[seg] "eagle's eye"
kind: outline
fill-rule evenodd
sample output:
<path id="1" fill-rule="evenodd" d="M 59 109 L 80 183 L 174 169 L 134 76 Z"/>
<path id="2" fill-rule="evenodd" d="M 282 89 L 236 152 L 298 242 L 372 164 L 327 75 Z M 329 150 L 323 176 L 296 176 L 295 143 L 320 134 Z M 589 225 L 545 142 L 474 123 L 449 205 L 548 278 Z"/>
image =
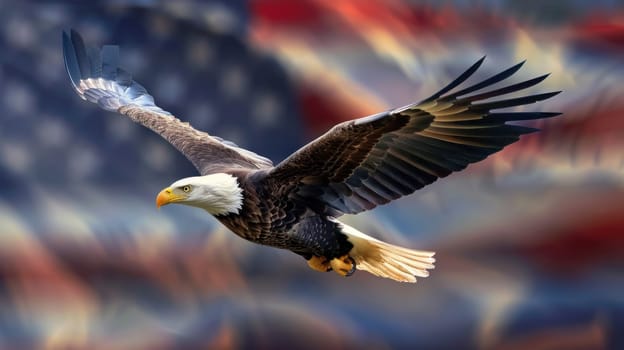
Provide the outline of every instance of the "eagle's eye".
<path id="1" fill-rule="evenodd" d="M 182 188 L 183 192 L 187 193 L 191 191 L 191 186 L 187 185 L 183 187 Z"/>

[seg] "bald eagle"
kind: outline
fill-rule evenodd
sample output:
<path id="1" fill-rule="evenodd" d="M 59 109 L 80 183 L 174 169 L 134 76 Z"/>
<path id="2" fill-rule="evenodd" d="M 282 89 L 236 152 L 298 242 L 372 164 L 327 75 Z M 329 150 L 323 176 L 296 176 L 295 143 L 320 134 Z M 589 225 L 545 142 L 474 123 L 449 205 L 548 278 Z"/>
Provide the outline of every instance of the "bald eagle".
<path id="1" fill-rule="evenodd" d="M 176 181 L 156 195 L 157 207 L 174 203 L 202 208 L 239 236 L 252 242 L 289 250 L 305 258 L 312 269 L 325 272 L 332 271 L 347 277 L 359 268 L 378 276 L 405 282 L 416 282 L 416 277 L 426 277 L 434 262 L 433 252 L 404 248 L 375 239 L 337 220 L 342 214 L 356 214 L 393 201 L 485 158 L 537 129 L 505 123 L 510 121 L 529 120 L 553 117 L 560 113 L 491 111 L 542 101 L 560 92 L 553 92 L 489 101 L 484 100 L 519 91 L 540 83 L 547 75 L 483 92 L 482 90 L 511 76 L 520 68 L 523 62 L 474 85 L 452 92 L 481 66 L 483 57 L 456 79 L 436 93 L 420 102 L 362 118 L 340 123 L 275 166 L 270 160 L 230 142 L 195 129 L 156 105 L 151 95 L 118 66 L 118 46 L 104 46 L 99 50 L 87 51 L 80 35 L 73 30 L 62 35 L 65 66 L 75 90 L 82 99 L 95 103 L 105 110 L 117 112 L 150 129 L 168 141 L 196 167 L 200 175 Z"/>

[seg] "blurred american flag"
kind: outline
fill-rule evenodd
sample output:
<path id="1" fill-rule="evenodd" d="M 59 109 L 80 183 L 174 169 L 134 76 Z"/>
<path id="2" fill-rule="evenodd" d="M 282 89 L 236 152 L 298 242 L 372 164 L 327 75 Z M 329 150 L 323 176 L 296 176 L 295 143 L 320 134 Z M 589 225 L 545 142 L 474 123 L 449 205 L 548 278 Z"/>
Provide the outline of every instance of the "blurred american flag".
<path id="1" fill-rule="evenodd" d="M 324 0 L 180 1 L 45 2 L 0 0 L 0 243 L 0 348 L 277 348 L 349 348 L 624 349 L 624 115 L 624 4 L 609 0 L 536 2 L 493 0 L 478 1 Z M 85 103 L 74 94 L 64 71 L 60 46 L 61 30 L 75 27 L 91 45 L 120 44 L 122 66 L 152 93 L 159 105 L 198 127 L 279 161 L 335 123 L 416 101 L 434 92 L 483 55 L 487 55 L 482 78 L 528 58 L 518 79 L 553 73 L 536 91 L 564 90 L 563 94 L 530 109 L 565 112 L 563 117 L 535 123 L 543 131 L 524 138 L 501 153 L 395 203 L 347 220 L 363 231 L 408 246 L 438 251 L 437 270 L 413 287 L 359 273 L 348 279 L 312 272 L 299 257 L 287 252 L 252 245 L 235 237 L 200 210 L 170 207 L 156 212 L 152 196 L 176 179 L 196 174 L 191 165 L 162 139 L 128 120 Z"/>

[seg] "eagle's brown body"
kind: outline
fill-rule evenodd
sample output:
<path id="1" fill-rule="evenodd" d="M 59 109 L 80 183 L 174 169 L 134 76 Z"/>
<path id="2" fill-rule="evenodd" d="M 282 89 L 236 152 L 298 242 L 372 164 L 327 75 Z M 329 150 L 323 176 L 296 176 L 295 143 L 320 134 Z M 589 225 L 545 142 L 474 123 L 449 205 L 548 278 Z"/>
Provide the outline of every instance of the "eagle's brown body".
<path id="1" fill-rule="evenodd" d="M 243 205 L 238 214 L 221 215 L 216 217 L 219 221 L 240 237 L 255 243 L 261 244 L 283 249 L 288 249 L 308 259 L 313 255 L 326 257 L 330 259 L 347 254 L 352 247 L 345 235 L 341 233 L 336 223 L 327 219 L 327 213 L 317 212 L 304 201 L 295 199 L 289 199 L 280 192 L 282 187 L 267 177 L 268 171 L 251 171 L 235 170 L 227 172 L 236 177 L 240 186 L 243 190 Z"/>

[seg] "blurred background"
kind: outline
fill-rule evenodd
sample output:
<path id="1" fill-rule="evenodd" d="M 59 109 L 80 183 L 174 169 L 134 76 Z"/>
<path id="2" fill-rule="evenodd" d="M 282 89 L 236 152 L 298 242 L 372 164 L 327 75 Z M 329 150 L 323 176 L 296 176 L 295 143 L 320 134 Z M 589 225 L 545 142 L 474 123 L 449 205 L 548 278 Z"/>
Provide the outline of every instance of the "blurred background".
<path id="1" fill-rule="evenodd" d="M 0 348 L 96 349 L 223 348 L 289 348 L 556 349 L 624 349 L 624 36 L 624 5 L 619 1 L 531 1 L 301 0 L 278 0 L 45 2 L 0 0 Z M 564 91 L 561 95 L 524 110 L 563 111 L 563 117 L 529 123 L 541 129 L 502 152 L 392 204 L 345 220 L 364 232 L 406 246 L 437 251 L 438 265 L 430 277 L 410 286 L 359 272 L 347 279 L 310 270 L 303 259 L 289 252 L 250 244 L 233 235 L 200 209 L 170 206 L 157 211 L 153 199 L 160 190 L 179 178 L 196 175 L 193 167 L 165 141 L 129 120 L 82 101 L 72 90 L 62 62 L 61 31 L 71 27 L 82 33 L 88 45 L 120 44 L 122 66 L 153 94 L 158 105 L 201 129 L 223 137 L 278 161 L 338 122 L 417 101 L 440 89 L 483 55 L 488 57 L 473 82 L 527 59 L 515 81 L 551 72 L 550 78 L 529 92 Z"/>

